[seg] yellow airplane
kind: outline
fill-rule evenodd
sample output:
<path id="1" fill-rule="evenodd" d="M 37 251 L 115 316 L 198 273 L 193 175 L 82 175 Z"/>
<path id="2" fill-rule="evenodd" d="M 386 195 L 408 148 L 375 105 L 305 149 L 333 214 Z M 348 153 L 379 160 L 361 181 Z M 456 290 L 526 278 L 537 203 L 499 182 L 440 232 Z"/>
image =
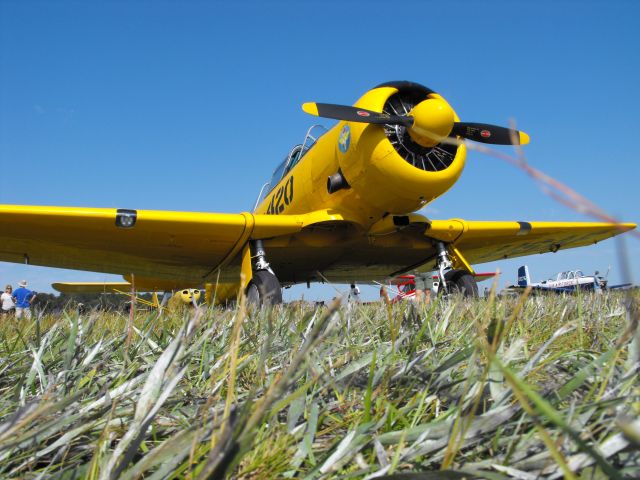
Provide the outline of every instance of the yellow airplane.
<path id="1" fill-rule="evenodd" d="M 129 297 L 133 294 L 137 303 L 153 308 L 175 310 L 183 306 L 198 306 L 202 295 L 200 290 L 195 288 L 185 288 L 177 290 L 167 288 L 173 286 L 172 282 L 132 283 L 128 281 L 121 282 L 56 282 L 51 285 L 57 291 L 69 294 L 72 293 L 89 293 L 93 294 L 98 293 L 113 293 Z M 152 292 L 152 297 L 151 301 L 141 298 L 135 295 L 140 292 Z M 158 295 L 159 290 L 165 292 L 162 302 L 159 300 Z M 171 296 L 166 294 L 171 291 Z"/>
<path id="2" fill-rule="evenodd" d="M 136 279 L 168 280 L 183 288 L 207 284 L 245 291 L 252 302 L 281 303 L 281 286 L 327 279 L 332 282 L 379 281 L 412 271 L 436 271 L 445 291 L 463 290 L 468 295 L 476 294 L 472 264 L 589 245 L 634 228 L 634 224 L 567 222 L 437 220 L 415 212 L 447 192 L 460 177 L 466 162 L 465 140 L 494 144 L 527 144 L 530 138 L 523 132 L 486 124 L 461 122 L 451 106 L 436 92 L 416 83 L 400 81 L 382 84 L 366 92 L 352 107 L 309 102 L 302 107 L 307 113 L 341 121 L 327 132 L 312 126 L 302 143 L 294 147 L 275 171 L 258 198 L 254 211 L 231 214 L 119 209 L 0 205 L 0 261 L 6 261 L 119 274 L 134 274 Z"/>

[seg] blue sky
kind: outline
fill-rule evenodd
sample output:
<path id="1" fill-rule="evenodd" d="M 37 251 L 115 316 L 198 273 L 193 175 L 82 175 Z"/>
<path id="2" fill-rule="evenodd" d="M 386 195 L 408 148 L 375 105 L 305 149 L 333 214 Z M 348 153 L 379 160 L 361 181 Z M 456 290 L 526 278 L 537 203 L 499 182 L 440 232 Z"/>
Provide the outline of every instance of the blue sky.
<path id="1" fill-rule="evenodd" d="M 640 2 L 534 1 L 390 2 L 386 1 L 264 2 L 0 2 L 0 203 L 238 212 L 251 208 L 261 185 L 294 144 L 299 143 L 313 120 L 299 108 L 306 101 L 352 104 L 365 90 L 385 81 L 402 79 L 421 83 L 444 95 L 463 120 L 506 125 L 511 118 L 532 137 L 525 151 L 530 164 L 566 183 L 624 221 L 639 222 L 637 118 L 640 107 L 640 34 L 637 27 Z M 460 182 L 426 210 L 433 219 L 458 217 L 473 220 L 589 220 L 550 199 L 524 173 L 492 157 L 471 153 Z M 610 270 L 613 283 L 620 280 L 616 242 L 609 240 L 597 246 L 479 266 L 481 271 L 499 268 L 505 272 L 503 283 L 513 283 L 517 266 L 527 261 L 534 279 L 546 278 L 563 269 Z M 0 263 L 0 283 L 28 278 L 35 289 L 48 292 L 51 281 L 68 280 L 98 281 L 113 278 L 102 274 L 55 270 Z M 300 286 L 287 291 L 287 297 L 329 298 L 335 291 L 327 285 L 307 291 Z M 627 236 L 628 262 L 637 282 L 640 272 L 640 241 Z"/>

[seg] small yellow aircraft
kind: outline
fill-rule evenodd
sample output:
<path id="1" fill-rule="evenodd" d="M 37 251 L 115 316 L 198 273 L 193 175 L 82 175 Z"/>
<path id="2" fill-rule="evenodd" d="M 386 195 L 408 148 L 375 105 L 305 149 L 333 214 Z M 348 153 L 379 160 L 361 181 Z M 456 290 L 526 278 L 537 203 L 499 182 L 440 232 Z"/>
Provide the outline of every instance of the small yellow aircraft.
<path id="1" fill-rule="evenodd" d="M 198 306 L 202 295 L 200 289 L 190 288 L 185 288 L 178 290 L 165 289 L 171 286 L 171 282 L 133 283 L 127 281 L 121 282 L 56 282 L 51 285 L 57 291 L 69 294 L 76 293 L 92 294 L 99 293 L 113 293 L 129 297 L 134 296 L 136 302 L 161 311 L 166 308 L 172 311 L 184 306 Z M 151 301 L 141 298 L 135 295 L 140 292 L 151 292 L 152 296 Z M 164 292 L 162 301 L 158 300 L 158 291 Z"/>
<path id="2" fill-rule="evenodd" d="M 327 279 L 332 282 L 381 281 L 411 271 L 436 271 L 445 291 L 462 290 L 468 295 L 476 295 L 472 264 L 589 245 L 634 228 L 634 224 L 502 221 L 435 220 L 415 212 L 447 192 L 459 178 L 466 164 L 466 140 L 494 144 L 515 145 L 529 143 L 524 132 L 486 124 L 461 122 L 451 106 L 437 93 L 417 83 L 400 81 L 381 84 L 365 93 L 352 107 L 308 102 L 302 107 L 306 113 L 341 120 L 332 130 L 311 127 L 302 143 L 292 149 L 260 193 L 254 211 L 232 214 L 117 209 L 0 205 L 0 261 L 5 261 L 120 274 L 134 274 L 137 279 L 167 280 L 185 289 L 207 284 L 237 292 L 239 287 L 247 293 L 249 300 L 262 303 L 281 303 L 281 286 Z"/>

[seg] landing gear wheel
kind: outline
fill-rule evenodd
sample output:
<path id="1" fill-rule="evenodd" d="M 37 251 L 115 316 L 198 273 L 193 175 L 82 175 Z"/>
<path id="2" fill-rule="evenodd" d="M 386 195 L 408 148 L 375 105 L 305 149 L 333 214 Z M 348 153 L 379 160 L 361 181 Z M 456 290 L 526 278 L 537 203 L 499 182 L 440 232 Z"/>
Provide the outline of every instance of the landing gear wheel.
<path id="1" fill-rule="evenodd" d="M 280 284 L 276 276 L 267 270 L 260 270 L 253 273 L 253 278 L 249 284 L 246 291 L 247 303 L 254 305 L 276 305 L 282 303 L 282 292 Z"/>
<path id="2" fill-rule="evenodd" d="M 441 284 L 438 288 L 438 294 L 448 293 L 450 294 L 461 293 L 466 298 L 477 298 L 479 295 L 478 288 L 473 276 L 464 270 L 449 270 L 445 275 L 445 280 L 448 288 L 448 292 L 444 292 L 444 288 Z"/>

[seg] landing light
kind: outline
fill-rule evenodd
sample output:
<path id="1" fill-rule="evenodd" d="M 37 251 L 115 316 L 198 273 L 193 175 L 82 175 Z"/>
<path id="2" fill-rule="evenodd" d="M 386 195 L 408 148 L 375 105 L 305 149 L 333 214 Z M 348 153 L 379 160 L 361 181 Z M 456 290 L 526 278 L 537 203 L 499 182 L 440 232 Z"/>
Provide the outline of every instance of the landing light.
<path id="1" fill-rule="evenodd" d="M 115 225 L 120 228 L 131 228 L 135 225 L 137 217 L 137 211 L 135 210 L 122 209 L 118 209 L 116 214 Z"/>

